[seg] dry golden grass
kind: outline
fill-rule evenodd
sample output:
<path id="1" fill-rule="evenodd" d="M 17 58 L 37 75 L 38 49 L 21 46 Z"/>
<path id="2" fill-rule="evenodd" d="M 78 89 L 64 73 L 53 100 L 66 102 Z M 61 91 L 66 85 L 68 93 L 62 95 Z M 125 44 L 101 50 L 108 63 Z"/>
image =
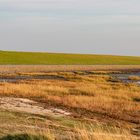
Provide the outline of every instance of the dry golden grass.
<path id="1" fill-rule="evenodd" d="M 129 76 L 128 79 L 130 80 L 139 81 L 140 80 L 140 76 Z"/>
<path id="2" fill-rule="evenodd" d="M 114 132 L 109 131 L 111 130 L 107 130 L 105 131 L 101 126 L 95 127 L 97 128 L 90 127 L 90 129 L 88 129 L 84 126 L 78 126 L 73 129 L 73 131 L 66 131 L 63 133 L 57 133 L 57 131 L 53 129 L 49 129 L 33 128 L 25 128 L 25 132 L 21 133 L 16 133 L 15 135 L 11 135 L 10 138 L 11 139 L 22 139 L 35 140 L 38 138 L 40 140 L 139 140 L 139 137 L 133 135 L 122 129 L 113 128 Z M 9 140 L 8 137 L 4 137 L 0 139 L 1 140 Z"/>

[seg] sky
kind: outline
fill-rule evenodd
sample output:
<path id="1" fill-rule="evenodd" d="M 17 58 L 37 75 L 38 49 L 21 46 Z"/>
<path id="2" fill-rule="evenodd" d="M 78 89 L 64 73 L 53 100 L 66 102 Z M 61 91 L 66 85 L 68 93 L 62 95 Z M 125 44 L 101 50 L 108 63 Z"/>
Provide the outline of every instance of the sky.
<path id="1" fill-rule="evenodd" d="M 140 0 L 0 0 L 0 50 L 28 51 L 51 52 L 77 53 L 96 54 L 104 54 L 127 55 L 131 55 L 140 56 Z"/>

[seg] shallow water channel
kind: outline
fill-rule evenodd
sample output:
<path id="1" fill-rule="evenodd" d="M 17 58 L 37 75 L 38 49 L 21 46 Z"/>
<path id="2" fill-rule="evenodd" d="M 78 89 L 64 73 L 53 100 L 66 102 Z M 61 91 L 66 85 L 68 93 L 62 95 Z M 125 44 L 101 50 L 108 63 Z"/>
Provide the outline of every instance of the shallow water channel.
<path id="1" fill-rule="evenodd" d="M 136 72 L 134 73 L 133 71 L 132 73 L 128 73 L 114 74 L 108 74 L 111 76 L 118 79 L 119 80 L 126 83 L 135 83 L 140 84 L 140 80 L 132 80 L 128 77 L 132 76 L 136 76 L 140 77 L 140 72 Z"/>
<path id="2" fill-rule="evenodd" d="M 39 80 L 43 79 L 41 80 L 45 79 L 43 80 L 48 79 L 53 79 L 66 80 L 65 78 L 60 75 L 61 76 L 56 75 L 58 76 L 54 75 L 38 75 L 34 76 L 30 75 L 19 75 L 15 76 L 1 76 L 0 78 L 0 82 L 17 82 L 23 80 L 24 80 L 41 79 Z M 140 80 L 132 80 L 128 77 L 132 76 L 136 76 L 140 77 L 140 72 L 130 72 L 132 73 L 128 73 L 112 74 L 107 74 L 110 76 L 123 82 L 128 83 L 136 83 L 140 85 Z"/>
<path id="3" fill-rule="evenodd" d="M 40 76 L 36 75 L 38 76 L 32 76 L 26 75 L 28 76 L 24 75 L 25 76 L 21 75 L 16 75 L 18 76 L 6 76 L 0 77 L 0 82 L 17 82 L 22 80 L 26 80 L 39 79 L 65 79 L 63 77 L 59 76 L 54 76 L 52 75 L 53 76 L 47 75 L 49 76 L 43 75 L 38 75 Z"/>

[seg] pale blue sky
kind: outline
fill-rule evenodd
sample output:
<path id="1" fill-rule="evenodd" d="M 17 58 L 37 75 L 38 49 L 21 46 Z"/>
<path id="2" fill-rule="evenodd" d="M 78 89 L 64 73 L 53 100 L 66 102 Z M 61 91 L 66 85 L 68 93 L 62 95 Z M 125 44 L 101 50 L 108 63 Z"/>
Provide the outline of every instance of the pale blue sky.
<path id="1" fill-rule="evenodd" d="M 126 55 L 136 55 L 140 56 L 140 0 L 0 0 L 0 50 L 7 50 L 30 51 L 39 51 L 56 52 L 79 53 L 109 54 Z"/>

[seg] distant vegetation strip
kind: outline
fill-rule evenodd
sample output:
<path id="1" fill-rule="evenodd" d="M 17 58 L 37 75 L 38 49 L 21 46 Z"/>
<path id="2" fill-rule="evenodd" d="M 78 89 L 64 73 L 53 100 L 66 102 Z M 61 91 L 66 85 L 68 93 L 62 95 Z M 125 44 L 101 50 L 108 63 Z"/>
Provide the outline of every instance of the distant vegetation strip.
<path id="1" fill-rule="evenodd" d="M 18 52 L 4 51 L 0 51 L 0 64 L 11 64 L 34 65 L 34 64 L 43 65 L 139 65 L 140 63 L 140 57 L 126 56 L 121 56 L 105 55 L 101 55 L 83 54 L 73 54 L 55 53 L 50 53 L 32 52 Z"/>
<path id="2" fill-rule="evenodd" d="M 114 71 L 131 72 L 139 72 L 140 70 L 140 65 L 0 65 L 0 74 L 4 74 L 3 73 L 7 74 L 24 73 L 37 73 L 44 72 L 42 73 L 51 72 L 61 72 L 68 71 L 66 72 L 77 71 L 98 71 L 102 72 L 107 71 Z"/>

